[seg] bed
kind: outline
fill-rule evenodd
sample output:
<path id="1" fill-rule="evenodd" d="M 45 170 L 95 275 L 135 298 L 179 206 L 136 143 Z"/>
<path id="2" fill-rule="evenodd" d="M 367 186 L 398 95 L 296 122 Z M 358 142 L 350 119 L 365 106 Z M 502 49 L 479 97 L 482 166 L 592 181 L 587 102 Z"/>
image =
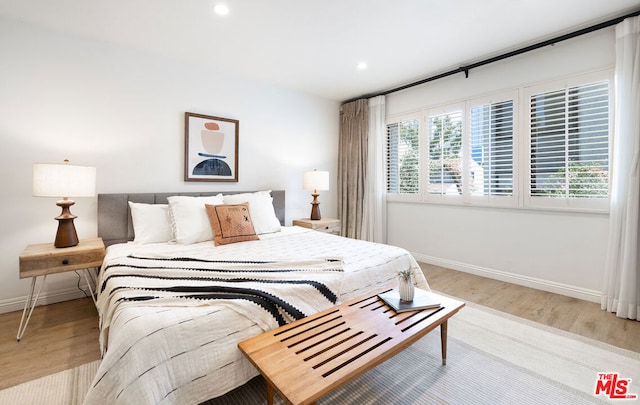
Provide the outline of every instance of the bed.
<path id="1" fill-rule="evenodd" d="M 237 349 L 237 343 L 279 325 L 329 307 L 337 303 L 386 287 L 397 287 L 399 270 L 413 269 L 415 286 L 428 289 L 428 284 L 416 261 L 406 250 L 391 246 L 345 238 L 304 228 L 284 226 L 285 191 L 276 190 L 252 192 L 103 194 L 98 196 L 98 233 L 107 246 L 106 256 L 97 281 L 100 342 L 103 356 L 98 372 L 85 398 L 85 404 L 123 403 L 196 404 L 220 396 L 254 378 L 259 373 Z M 239 222 L 251 222 L 252 234 L 231 219 L 237 213 Z M 230 228 L 241 240 L 220 240 L 221 235 L 231 234 Z"/>

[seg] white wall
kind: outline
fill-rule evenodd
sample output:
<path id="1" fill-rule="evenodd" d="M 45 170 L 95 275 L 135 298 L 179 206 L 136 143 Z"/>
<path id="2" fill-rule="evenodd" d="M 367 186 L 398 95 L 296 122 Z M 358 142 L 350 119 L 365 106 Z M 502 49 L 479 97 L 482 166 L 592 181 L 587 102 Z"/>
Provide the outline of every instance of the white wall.
<path id="1" fill-rule="evenodd" d="M 418 260 L 584 299 L 598 301 L 602 288 L 603 267 L 605 260 L 609 215 L 511 209 L 486 208 L 393 202 L 388 204 L 388 242 L 408 249 Z M 454 101 L 570 75 L 612 67 L 615 61 L 613 28 L 610 28 L 472 70 L 468 79 L 461 74 L 389 95 L 386 102 L 388 116 Z"/>
<path id="2" fill-rule="evenodd" d="M 275 86 L 215 72 L 111 44 L 76 37 L 0 18 L 0 137 L 2 185 L 0 244 L 0 312 L 22 308 L 30 281 L 18 279 L 18 256 L 27 244 L 53 242 L 58 223 L 52 218 L 60 214 L 54 198 L 31 197 L 32 163 L 57 163 L 68 157 L 73 164 L 97 166 L 97 189 L 99 193 L 124 192 L 283 189 L 287 191 L 286 222 L 309 215 L 311 195 L 301 189 L 302 171 L 314 168 L 332 171 L 332 191 L 321 193 L 322 211 L 327 218 L 337 214 L 335 178 L 337 166 L 339 103 Z M 237 183 L 183 182 L 184 112 L 192 112 L 240 120 L 239 179 Z M 75 223 L 80 238 L 96 236 L 96 198 L 78 198 L 71 211 L 78 216 Z M 50 275 L 44 291 L 46 303 L 81 295 L 75 287 L 75 274 Z"/>

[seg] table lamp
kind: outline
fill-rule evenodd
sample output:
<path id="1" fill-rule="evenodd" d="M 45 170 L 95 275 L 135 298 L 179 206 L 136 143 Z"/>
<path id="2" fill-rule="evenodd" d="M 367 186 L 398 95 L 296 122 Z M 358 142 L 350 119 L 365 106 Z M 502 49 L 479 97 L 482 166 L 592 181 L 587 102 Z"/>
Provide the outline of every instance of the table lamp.
<path id="1" fill-rule="evenodd" d="M 316 192 L 319 190 L 329 190 L 329 171 L 318 171 L 314 169 L 313 171 L 305 171 L 303 174 L 303 189 L 308 190 L 313 190 L 312 197 L 313 195 L 313 200 L 311 203 L 312 207 L 310 219 L 313 220 L 320 220 L 321 218 L 318 199 L 316 198 L 320 195 Z"/>
<path id="2" fill-rule="evenodd" d="M 79 242 L 73 221 L 77 216 L 70 214 L 70 207 L 76 203 L 68 197 L 95 197 L 96 185 L 96 167 L 69 165 L 69 161 L 65 159 L 64 164 L 33 164 L 33 196 L 63 198 L 55 203 L 62 208 L 61 214 L 55 218 L 58 222 L 58 228 L 55 240 L 54 246 L 60 248 L 76 246 Z"/>

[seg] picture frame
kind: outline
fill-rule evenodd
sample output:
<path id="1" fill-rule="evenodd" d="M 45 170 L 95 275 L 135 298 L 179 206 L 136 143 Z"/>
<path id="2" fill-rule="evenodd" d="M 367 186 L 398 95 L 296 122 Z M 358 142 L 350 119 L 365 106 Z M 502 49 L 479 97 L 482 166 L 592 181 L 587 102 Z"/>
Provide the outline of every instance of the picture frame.
<path id="1" fill-rule="evenodd" d="M 185 117 L 184 181 L 225 182 L 238 182 L 238 154 L 239 132 L 239 120 L 186 112 Z"/>

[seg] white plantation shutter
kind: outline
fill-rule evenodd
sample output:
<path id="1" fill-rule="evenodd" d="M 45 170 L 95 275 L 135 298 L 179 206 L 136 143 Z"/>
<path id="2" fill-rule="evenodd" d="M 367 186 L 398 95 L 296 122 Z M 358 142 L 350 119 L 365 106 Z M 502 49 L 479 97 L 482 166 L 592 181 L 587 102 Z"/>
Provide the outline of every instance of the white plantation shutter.
<path id="1" fill-rule="evenodd" d="M 612 70 L 603 70 L 495 93 L 387 118 L 386 172 L 387 178 L 387 192 L 391 200 L 521 208 L 537 208 L 605 212 L 609 204 L 610 129 L 612 118 Z M 425 127 L 418 132 L 420 123 Z"/>
<path id="2" fill-rule="evenodd" d="M 530 166 L 529 189 L 531 197 L 570 198 L 608 198 L 609 157 L 609 82 L 599 82 L 532 95 L 530 99 Z"/>
<path id="3" fill-rule="evenodd" d="M 429 194 L 442 195 L 462 195 L 463 185 L 463 172 L 462 149 L 463 136 L 462 131 L 462 111 L 455 111 L 429 117 L 429 182 L 427 190 Z"/>
<path id="4" fill-rule="evenodd" d="M 399 126 L 398 122 L 393 124 L 387 125 L 386 150 L 386 188 L 388 193 L 399 193 L 399 179 L 398 170 L 399 166 L 398 161 L 398 142 Z"/>
<path id="5" fill-rule="evenodd" d="M 415 118 L 387 125 L 386 166 L 386 184 L 388 193 L 405 194 L 415 194 L 419 193 L 419 170 L 420 166 L 419 157 L 419 121 Z"/>
<path id="6" fill-rule="evenodd" d="M 472 107 L 470 117 L 471 140 L 470 153 L 467 159 L 468 163 L 470 191 L 470 195 L 489 196 L 513 196 L 514 181 L 513 174 L 514 151 L 513 136 L 514 132 L 513 99 L 501 102 L 485 104 Z"/>

